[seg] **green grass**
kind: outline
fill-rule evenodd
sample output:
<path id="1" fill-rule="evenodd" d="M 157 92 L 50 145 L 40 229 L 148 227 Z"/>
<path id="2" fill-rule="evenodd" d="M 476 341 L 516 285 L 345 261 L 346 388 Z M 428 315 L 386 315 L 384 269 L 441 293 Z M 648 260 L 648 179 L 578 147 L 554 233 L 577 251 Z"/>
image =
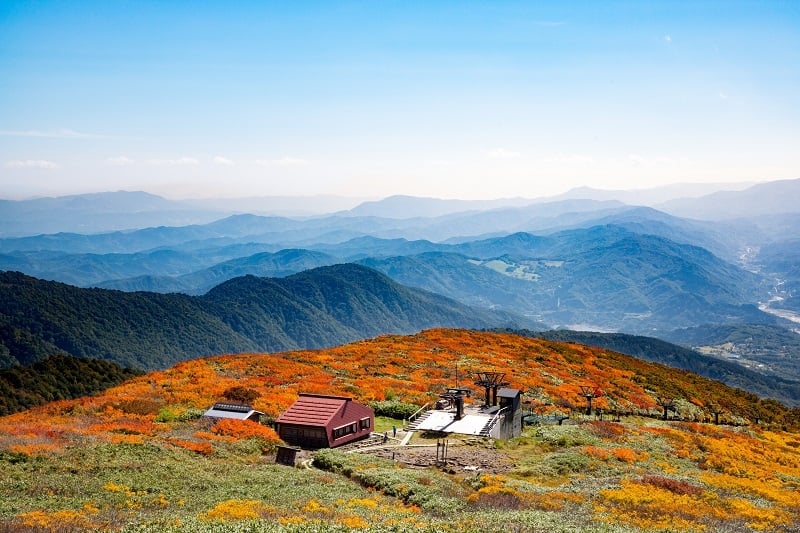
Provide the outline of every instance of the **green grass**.
<path id="1" fill-rule="evenodd" d="M 391 437 L 393 427 L 397 428 L 398 432 L 403 426 L 403 421 L 398 419 L 385 416 L 375 416 L 375 427 L 374 431 L 380 433 L 388 432 Z"/>
<path id="2" fill-rule="evenodd" d="M 347 524 L 367 525 L 362 531 L 568 531 L 595 530 L 588 516 L 567 523 L 546 512 L 531 510 L 473 508 L 465 499 L 474 489 L 461 477 L 449 475 L 435 469 L 401 469 L 392 461 L 364 455 L 321 450 L 317 455 L 318 468 L 277 466 L 245 442 L 220 444 L 215 454 L 206 457 L 186 450 L 153 444 L 106 444 L 70 448 L 57 455 L 25 459 L 8 453 L 0 458 L 0 531 L 80 531 L 90 527 L 132 532 L 169 531 L 231 532 L 264 532 L 349 531 Z M 209 520 L 206 514 L 224 501 L 244 502 L 256 500 L 260 510 L 257 518 Z M 37 517 L 50 522 L 50 529 L 25 526 L 25 518 Z M 72 512 L 71 519 L 64 520 L 65 512 Z"/>
<path id="3" fill-rule="evenodd" d="M 98 516 L 111 522 L 162 523 L 172 520 L 191 520 L 223 501 L 257 499 L 267 505 L 291 509 L 299 508 L 314 498 L 326 506 L 340 499 L 369 498 L 369 492 L 343 477 L 331 477 L 320 471 L 281 466 L 262 460 L 231 461 L 229 457 L 205 457 L 187 451 L 167 449 L 158 446 L 121 444 L 68 450 L 63 456 L 2 465 L 3 475 L 0 481 L 0 517 L 9 518 L 15 515 L 35 511 L 57 512 L 67 509 L 78 510 L 88 504 L 100 510 Z"/>
<path id="4" fill-rule="evenodd" d="M 262 454 L 259 441 L 214 442 L 215 452 L 207 457 L 160 441 L 146 444 L 96 444 L 70 447 L 61 452 L 37 458 L 8 452 L 0 455 L 0 532 L 68 532 L 98 529 L 136 533 L 163 532 L 277 532 L 286 533 L 355 531 L 374 532 L 580 532 L 635 533 L 637 528 L 599 521 L 593 507 L 600 490 L 618 488 L 620 479 L 649 475 L 678 485 L 682 480 L 700 487 L 697 464 L 671 456 L 667 441 L 642 429 L 645 424 L 662 425 L 659 421 L 635 420 L 621 427 L 589 423 L 526 428 L 521 437 L 497 443 L 497 451 L 511 458 L 516 466 L 504 476 L 488 476 L 475 472 L 448 473 L 435 468 L 404 468 L 393 461 L 369 455 L 327 449 L 314 453 L 314 468 L 280 466 Z M 752 531 L 746 527 L 725 523 L 708 531 Z M 637 456 L 632 462 L 617 458 L 612 453 L 621 447 Z M 382 418 L 375 429 L 389 427 L 397 420 Z M 233 510 L 251 510 L 249 515 L 233 516 Z M 174 422 L 176 434 L 186 423 Z"/>

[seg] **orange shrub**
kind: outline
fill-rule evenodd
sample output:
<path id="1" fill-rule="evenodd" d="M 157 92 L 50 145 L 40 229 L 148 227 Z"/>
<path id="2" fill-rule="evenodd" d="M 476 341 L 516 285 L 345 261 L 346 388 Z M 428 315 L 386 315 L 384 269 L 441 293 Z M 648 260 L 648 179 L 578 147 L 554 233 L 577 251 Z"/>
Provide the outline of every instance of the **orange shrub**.
<path id="1" fill-rule="evenodd" d="M 229 500 L 219 503 L 213 508 L 199 515 L 199 519 L 214 521 L 231 521 L 262 518 L 273 510 L 258 500 Z"/>
<path id="2" fill-rule="evenodd" d="M 529 504 L 533 508 L 545 511 L 562 511 L 567 504 L 582 504 L 585 500 L 584 494 L 556 491 L 540 494 L 531 494 L 527 496 L 526 500 Z"/>
<path id="3" fill-rule="evenodd" d="M 597 459 L 605 461 L 609 459 L 610 455 L 609 451 L 605 449 L 593 446 L 585 446 L 583 449 L 584 453 L 591 457 L 597 458 Z"/>
<path id="4" fill-rule="evenodd" d="M 174 438 L 169 438 L 168 441 L 173 444 L 182 448 L 204 455 L 210 455 L 214 453 L 214 448 L 209 442 L 197 442 Z"/>
<path id="5" fill-rule="evenodd" d="M 61 448 L 53 444 L 39 443 L 31 443 L 33 444 L 17 445 L 13 445 L 8 448 L 13 453 L 19 453 L 30 457 L 39 456 L 43 456 L 51 454 L 59 450 Z"/>
<path id="6" fill-rule="evenodd" d="M 40 530 L 49 531 L 77 531 L 98 529 L 98 526 L 89 519 L 89 515 L 96 513 L 96 509 L 87 507 L 81 511 L 65 510 L 51 512 L 43 511 L 32 511 L 19 515 L 25 528 L 36 531 Z"/>
<path id="7" fill-rule="evenodd" d="M 629 448 L 625 447 L 618 447 L 610 450 L 610 452 L 617 460 L 628 463 L 632 463 L 638 460 L 646 459 L 646 456 L 642 457 L 633 450 Z"/>
<path id="8" fill-rule="evenodd" d="M 255 438 L 260 439 L 267 444 L 279 444 L 281 441 L 277 434 L 273 429 L 255 422 L 248 420 L 223 419 L 218 421 L 212 429 L 213 433 L 220 435 L 233 437 L 239 439 L 244 439 Z"/>
<path id="9" fill-rule="evenodd" d="M 93 424 L 88 429 L 89 433 L 99 434 L 102 433 L 115 433 L 133 435 L 141 435 L 154 436 L 159 429 L 157 425 L 149 421 L 125 418 Z"/>

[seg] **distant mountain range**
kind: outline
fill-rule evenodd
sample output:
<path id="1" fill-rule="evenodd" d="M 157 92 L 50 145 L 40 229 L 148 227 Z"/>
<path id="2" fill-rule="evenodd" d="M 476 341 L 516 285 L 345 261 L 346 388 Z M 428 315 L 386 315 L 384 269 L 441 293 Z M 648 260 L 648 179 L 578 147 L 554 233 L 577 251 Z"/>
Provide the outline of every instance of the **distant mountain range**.
<path id="1" fill-rule="evenodd" d="M 387 333 L 412 333 L 430 327 L 486 328 L 512 325 L 535 328 L 538 323 L 505 313 L 471 308 L 437 295 L 399 285 L 382 274 L 362 266 L 347 264 L 314 269 L 282 279 L 245 276 L 226 281 L 203 296 L 83 289 L 55 282 L 45 281 L 14 272 L 0 273 L 0 367 L 31 363 L 56 353 L 108 360 L 124 366 L 141 369 L 163 368 L 180 361 L 204 355 L 249 352 L 271 352 L 302 348 L 321 348 Z"/>
<path id="2" fill-rule="evenodd" d="M 365 259 L 360 262 L 377 269 L 402 283 L 447 295 L 469 304 L 504 309 L 531 316 L 555 327 L 648 333 L 707 323 L 755 322 L 774 323 L 775 319 L 747 303 L 757 300 L 760 281 L 758 276 L 723 261 L 702 248 L 678 244 L 659 237 L 637 234 L 615 226 L 599 226 L 584 230 L 573 230 L 546 237 L 535 237 L 529 234 L 514 234 L 507 237 L 470 242 L 453 247 L 452 252 L 430 252 L 412 255 Z"/>
<path id="3" fill-rule="evenodd" d="M 316 267 L 354 261 L 376 269 L 403 284 L 430 290 L 473 306 L 504 310 L 532 317 L 553 326 L 580 326 L 603 330 L 648 333 L 698 325 L 708 321 L 718 323 L 744 322 L 773 323 L 777 319 L 758 310 L 755 305 L 763 291 L 761 277 L 723 260 L 702 248 L 655 235 L 658 231 L 681 241 L 711 242 L 724 247 L 713 233 L 691 232 L 689 226 L 663 224 L 660 212 L 639 208 L 636 213 L 623 212 L 620 222 L 638 228 L 648 227 L 653 233 L 631 231 L 622 226 L 606 224 L 540 236 L 525 233 L 454 243 L 361 237 L 340 243 L 310 245 L 307 249 L 286 249 L 269 253 L 270 243 L 227 244 L 216 247 L 204 240 L 205 247 L 195 247 L 193 237 L 206 230 L 200 227 L 160 233 L 157 242 L 179 242 L 179 236 L 190 239 L 187 244 L 164 245 L 147 252 L 127 254 L 70 253 L 53 251 L 22 251 L 0 254 L 0 263 L 6 270 L 19 270 L 35 276 L 74 284 L 131 291 L 178 292 L 198 295 L 231 278 L 244 275 L 279 277 Z M 95 248 L 115 234 L 104 234 L 77 244 Z M 135 241 L 145 239 L 150 229 L 118 236 Z M 247 226 L 257 221 L 248 217 L 240 222 Z"/>
<path id="4" fill-rule="evenodd" d="M 194 315 L 197 297 L 209 298 L 224 282 L 249 275 L 277 279 L 325 266 L 356 263 L 381 271 L 398 283 L 434 292 L 468 306 L 522 316 L 546 329 L 557 327 L 655 336 L 725 357 L 758 371 L 800 376 L 800 245 L 800 180 L 786 180 L 749 186 L 724 186 L 715 192 L 691 188 L 684 199 L 670 188 L 646 191 L 600 191 L 580 188 L 554 199 L 508 199 L 479 202 L 396 196 L 323 215 L 298 217 L 241 213 L 223 217 L 225 203 L 204 204 L 202 216 L 218 214 L 214 221 L 181 225 L 144 224 L 193 213 L 199 203 L 176 203 L 142 193 L 111 193 L 5 203 L 0 210 L 0 234 L 18 233 L 22 236 L 0 238 L 0 269 L 81 287 L 162 293 Z M 214 349 L 185 337 L 153 352 L 165 363 L 203 346 L 198 355 L 256 348 L 253 339 L 220 323 L 220 316 L 206 317 L 201 337 L 223 336 Z M 59 229 L 101 227 L 92 220 L 110 216 L 117 210 L 119 223 L 136 223 L 125 231 L 33 234 L 39 219 L 58 222 Z M 333 343 L 351 339 L 355 329 L 363 333 L 366 321 L 357 328 L 339 328 L 320 335 Z M 272 324 L 274 346 L 298 347 L 297 339 Z M 731 330 L 752 333 L 754 341 L 730 345 Z M 775 353 L 776 330 L 787 339 L 780 356 Z M 127 295 L 113 292 L 120 297 L 97 302 L 103 306 Z M 121 363 L 137 366 L 126 354 Z M 643 205 L 631 205 L 639 197 Z"/>
<path id="5" fill-rule="evenodd" d="M 140 191 L 118 191 L 21 200 L 0 200 L 0 237 L 26 236 L 60 232 L 91 234 L 148 227 L 205 224 L 231 215 L 245 213 L 308 217 L 336 211 L 347 210 L 360 203 L 361 199 L 322 195 L 303 197 L 280 197 L 194 200 L 170 200 Z"/>
<path id="6" fill-rule="evenodd" d="M 740 183 L 698 184 L 682 184 L 630 191 L 620 190 L 601 190 L 581 187 L 555 197 L 545 198 L 511 198 L 492 200 L 451 200 L 398 196 L 375 200 L 318 195 L 305 197 L 275 197 L 193 200 L 170 200 L 140 191 L 122 191 L 20 200 L 0 200 L 0 237 L 20 237 L 60 232 L 88 234 L 162 226 L 181 226 L 207 223 L 237 214 L 249 214 L 291 217 L 313 218 L 336 212 L 337 216 L 370 217 L 399 220 L 435 218 L 454 214 L 531 207 L 579 200 L 653 207 L 676 216 L 707 220 L 716 220 L 796 212 L 795 206 L 800 198 L 798 180 L 784 180 L 748 186 Z"/>

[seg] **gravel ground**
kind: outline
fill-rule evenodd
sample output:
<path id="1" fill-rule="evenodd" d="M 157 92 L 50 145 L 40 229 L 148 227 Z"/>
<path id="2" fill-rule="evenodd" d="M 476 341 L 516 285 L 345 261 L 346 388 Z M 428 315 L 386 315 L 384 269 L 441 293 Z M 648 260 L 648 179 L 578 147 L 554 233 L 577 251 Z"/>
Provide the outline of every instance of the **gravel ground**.
<path id="1" fill-rule="evenodd" d="M 468 440 L 448 439 L 445 463 L 440 465 L 449 472 L 454 473 L 474 471 L 492 473 L 502 473 L 506 472 L 515 466 L 508 457 L 497 452 L 488 442 L 481 439 Z M 404 466 L 412 468 L 424 468 L 437 465 L 437 447 L 435 442 L 427 445 L 411 445 L 369 450 L 361 453 L 369 453 L 386 458 L 393 459 Z M 443 451 L 439 448 L 440 461 Z"/>

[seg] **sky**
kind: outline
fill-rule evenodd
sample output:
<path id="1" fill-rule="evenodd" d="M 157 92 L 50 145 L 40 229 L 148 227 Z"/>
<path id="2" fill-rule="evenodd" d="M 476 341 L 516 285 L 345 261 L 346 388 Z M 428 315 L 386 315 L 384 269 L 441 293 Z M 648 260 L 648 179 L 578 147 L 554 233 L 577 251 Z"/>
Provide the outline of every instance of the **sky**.
<path id="1" fill-rule="evenodd" d="M 67 1 L 0 1 L 0 198 L 11 199 L 119 190 L 143 190 L 170 198 L 333 195 L 378 198 L 396 194 L 467 199 L 550 196 L 581 186 L 603 189 L 644 189 L 672 183 L 753 182 L 800 178 L 800 1 L 715 1 L 413 1 Z"/>

